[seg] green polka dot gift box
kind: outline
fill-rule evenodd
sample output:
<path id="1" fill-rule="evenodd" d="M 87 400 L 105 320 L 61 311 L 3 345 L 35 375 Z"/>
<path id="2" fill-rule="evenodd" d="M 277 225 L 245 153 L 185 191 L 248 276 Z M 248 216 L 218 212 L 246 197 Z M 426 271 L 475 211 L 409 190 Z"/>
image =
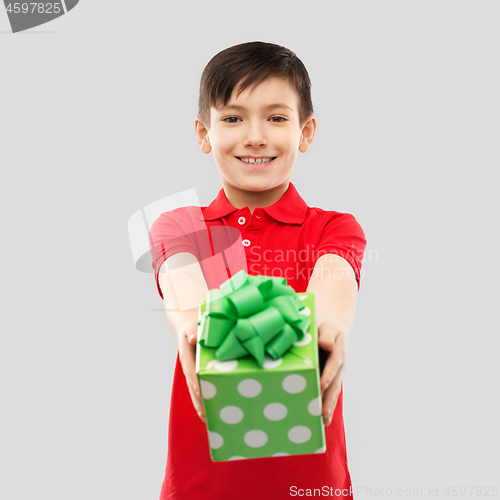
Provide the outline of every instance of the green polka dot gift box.
<path id="1" fill-rule="evenodd" d="M 210 290 L 206 299 L 200 304 L 196 366 L 207 422 L 208 439 L 212 461 L 220 461 L 321 453 L 325 452 L 324 426 L 322 421 L 317 336 L 314 311 L 314 297 L 312 293 L 296 293 L 286 282 L 285 278 L 247 275 L 243 270 L 216 289 Z"/>

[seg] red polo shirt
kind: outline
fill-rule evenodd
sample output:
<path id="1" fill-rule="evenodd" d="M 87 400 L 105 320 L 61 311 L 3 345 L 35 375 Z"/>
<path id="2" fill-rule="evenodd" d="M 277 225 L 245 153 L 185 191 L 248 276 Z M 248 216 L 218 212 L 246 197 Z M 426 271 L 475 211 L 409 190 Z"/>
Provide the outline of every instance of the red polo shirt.
<path id="1" fill-rule="evenodd" d="M 208 207 L 183 207 L 161 214 L 152 227 L 150 233 L 150 246 L 158 291 L 162 297 L 158 282 L 158 272 L 162 263 L 169 257 L 180 252 L 190 252 L 199 260 L 209 289 L 214 288 L 242 269 L 252 275 L 283 276 L 296 292 L 305 292 L 317 258 L 326 253 L 338 254 L 350 263 L 356 275 L 359 288 L 361 263 L 366 243 L 364 231 L 352 215 L 307 206 L 291 182 L 286 192 L 276 203 L 268 207 L 257 208 L 251 213 L 248 207 L 237 209 L 230 204 L 223 189 Z M 298 489 L 330 488 L 344 490 L 344 497 L 350 497 L 351 481 L 347 461 L 342 409 L 342 390 L 330 426 L 325 427 L 326 453 L 311 455 L 275 457 L 223 462 L 213 462 L 210 457 L 206 426 L 199 418 L 192 404 L 181 365 L 177 356 L 171 399 L 166 473 L 160 499 L 233 499 L 244 500 L 289 498 Z"/>

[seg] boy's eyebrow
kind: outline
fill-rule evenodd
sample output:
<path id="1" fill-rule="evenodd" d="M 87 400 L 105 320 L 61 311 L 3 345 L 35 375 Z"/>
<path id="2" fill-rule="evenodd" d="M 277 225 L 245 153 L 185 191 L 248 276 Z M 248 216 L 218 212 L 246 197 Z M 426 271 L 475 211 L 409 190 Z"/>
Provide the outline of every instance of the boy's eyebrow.
<path id="1" fill-rule="evenodd" d="M 290 109 L 288 110 L 292 111 L 294 110 L 287 105 L 288 104 L 282 103 L 274 103 L 276 104 L 271 104 L 263 107 L 263 109 L 267 110 L 271 109 L 280 108 Z M 238 105 L 226 105 L 219 109 L 223 110 L 227 110 L 231 109 L 244 111 L 246 108 L 242 106 Z"/>

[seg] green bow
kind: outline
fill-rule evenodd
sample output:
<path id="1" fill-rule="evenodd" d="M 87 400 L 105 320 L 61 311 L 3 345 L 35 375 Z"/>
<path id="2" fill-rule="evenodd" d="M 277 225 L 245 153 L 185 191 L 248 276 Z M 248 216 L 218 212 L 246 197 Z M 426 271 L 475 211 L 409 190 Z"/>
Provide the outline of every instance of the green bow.
<path id="1" fill-rule="evenodd" d="M 243 269 L 216 289 L 209 290 L 206 302 L 206 309 L 200 320 L 201 332 L 200 344 L 205 347 L 218 348 L 215 354 L 217 359 L 222 361 L 241 357 L 251 354 L 262 367 L 265 351 L 273 359 L 279 358 L 297 341 L 302 339 L 310 323 L 310 318 L 299 313 L 305 307 L 293 289 L 287 284 L 285 278 L 261 276 L 250 276 Z"/>

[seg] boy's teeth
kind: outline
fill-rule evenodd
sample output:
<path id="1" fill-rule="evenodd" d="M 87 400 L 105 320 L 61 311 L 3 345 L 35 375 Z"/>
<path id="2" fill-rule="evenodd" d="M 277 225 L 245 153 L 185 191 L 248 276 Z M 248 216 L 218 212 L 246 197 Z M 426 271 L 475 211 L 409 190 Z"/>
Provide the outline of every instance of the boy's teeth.
<path id="1" fill-rule="evenodd" d="M 267 163 L 273 159 L 272 157 L 267 157 L 269 158 L 239 158 L 243 161 L 247 163 L 258 164 Z"/>

